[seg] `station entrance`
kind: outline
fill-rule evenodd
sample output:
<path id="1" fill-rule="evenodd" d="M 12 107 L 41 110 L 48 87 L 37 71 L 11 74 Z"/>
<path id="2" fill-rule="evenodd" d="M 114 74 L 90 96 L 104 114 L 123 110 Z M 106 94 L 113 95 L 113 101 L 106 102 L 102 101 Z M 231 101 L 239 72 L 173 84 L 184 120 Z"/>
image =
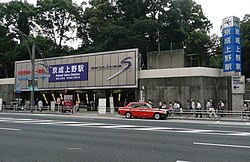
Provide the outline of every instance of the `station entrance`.
<path id="1" fill-rule="evenodd" d="M 106 98 L 107 111 L 110 106 L 109 97 L 113 97 L 114 105 L 114 107 L 124 106 L 125 105 L 129 102 L 135 101 L 136 95 L 136 89 L 110 89 L 100 90 L 102 89 L 96 90 L 87 90 L 83 89 L 75 90 L 69 90 L 63 89 L 65 90 L 49 91 L 36 91 L 35 94 L 35 105 L 37 105 L 40 100 L 42 101 L 44 106 L 49 106 L 51 105 L 51 101 L 53 101 L 58 104 L 62 104 L 64 101 L 64 95 L 72 95 L 74 105 L 78 105 L 79 110 L 96 111 L 97 111 L 98 102 L 99 98 Z M 26 91 L 19 94 L 17 94 L 19 99 L 23 102 L 19 104 L 25 104 L 24 102 L 28 100 L 30 100 L 30 91 Z M 61 103 L 58 103 L 59 99 Z"/>

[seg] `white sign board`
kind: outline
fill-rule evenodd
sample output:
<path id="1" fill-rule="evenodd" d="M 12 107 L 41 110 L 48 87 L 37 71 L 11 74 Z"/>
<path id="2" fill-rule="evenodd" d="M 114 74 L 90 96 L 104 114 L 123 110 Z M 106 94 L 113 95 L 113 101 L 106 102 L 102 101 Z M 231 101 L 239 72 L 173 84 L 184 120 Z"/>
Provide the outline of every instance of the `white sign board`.
<path id="1" fill-rule="evenodd" d="M 222 21 L 222 29 L 232 27 L 232 26 L 240 28 L 240 19 L 239 18 L 234 16 L 229 16 L 231 17 L 224 18 Z"/>
<path id="2" fill-rule="evenodd" d="M 98 110 L 98 114 L 101 115 L 105 115 L 106 113 L 106 98 L 99 98 Z"/>
<path id="3" fill-rule="evenodd" d="M 245 76 L 232 76 L 232 93 L 235 94 L 244 94 L 245 92 Z"/>

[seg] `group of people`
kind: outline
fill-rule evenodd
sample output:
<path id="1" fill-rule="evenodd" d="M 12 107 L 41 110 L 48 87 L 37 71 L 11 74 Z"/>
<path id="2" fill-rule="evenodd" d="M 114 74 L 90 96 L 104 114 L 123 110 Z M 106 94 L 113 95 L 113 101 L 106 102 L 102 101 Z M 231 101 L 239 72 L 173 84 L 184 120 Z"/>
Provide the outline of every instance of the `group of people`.
<path id="1" fill-rule="evenodd" d="M 198 117 L 202 118 L 202 115 L 204 115 L 208 113 L 208 117 L 211 118 L 213 115 L 216 119 L 218 112 L 221 116 L 221 117 L 225 116 L 224 113 L 225 108 L 225 104 L 221 101 L 218 102 L 216 106 L 212 100 L 208 100 L 206 104 L 204 109 L 202 109 L 202 105 L 200 101 L 191 99 L 192 100 L 186 100 L 186 102 L 184 106 L 182 105 L 180 101 L 174 101 L 174 103 L 173 103 L 170 101 L 167 106 L 166 102 L 162 102 L 160 99 L 158 107 L 164 109 L 168 109 L 170 113 L 171 114 L 175 113 L 177 115 L 181 115 L 182 112 L 183 114 L 184 109 L 194 114 L 196 118 Z M 150 100 L 149 99 L 149 103 L 153 105 L 152 101 Z"/>

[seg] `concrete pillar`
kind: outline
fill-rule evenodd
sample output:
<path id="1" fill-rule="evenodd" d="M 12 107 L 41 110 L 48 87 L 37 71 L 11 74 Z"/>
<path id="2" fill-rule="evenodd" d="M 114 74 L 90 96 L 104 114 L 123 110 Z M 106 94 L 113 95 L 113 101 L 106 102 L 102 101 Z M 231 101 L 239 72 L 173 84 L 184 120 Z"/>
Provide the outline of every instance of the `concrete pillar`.
<path id="1" fill-rule="evenodd" d="M 243 105 L 243 94 L 232 94 L 232 111 L 242 111 Z"/>

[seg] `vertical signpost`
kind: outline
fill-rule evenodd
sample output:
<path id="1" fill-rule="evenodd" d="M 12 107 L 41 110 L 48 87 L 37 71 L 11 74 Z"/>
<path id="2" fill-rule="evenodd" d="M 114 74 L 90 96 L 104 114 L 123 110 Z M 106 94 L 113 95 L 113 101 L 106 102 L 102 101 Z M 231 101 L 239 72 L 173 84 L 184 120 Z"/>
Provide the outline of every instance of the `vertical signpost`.
<path id="1" fill-rule="evenodd" d="M 242 68 L 241 53 L 240 32 L 240 19 L 234 16 L 224 18 L 222 22 L 222 33 L 223 53 L 223 71 L 226 72 L 231 72 L 232 74 L 231 83 L 232 81 L 232 88 L 231 86 L 232 92 L 232 110 L 241 110 L 243 102 L 243 98 L 244 90 L 241 88 L 244 88 L 245 80 L 242 80 L 243 77 L 241 75 Z M 241 84 L 237 84 L 240 83 L 236 79 L 241 80 Z"/>
<path id="2" fill-rule="evenodd" d="M 241 53 L 240 34 L 240 19 L 236 17 L 232 16 L 233 17 L 230 17 L 223 19 L 222 31 L 223 53 L 223 71 L 226 72 L 234 72 L 241 73 Z"/>

